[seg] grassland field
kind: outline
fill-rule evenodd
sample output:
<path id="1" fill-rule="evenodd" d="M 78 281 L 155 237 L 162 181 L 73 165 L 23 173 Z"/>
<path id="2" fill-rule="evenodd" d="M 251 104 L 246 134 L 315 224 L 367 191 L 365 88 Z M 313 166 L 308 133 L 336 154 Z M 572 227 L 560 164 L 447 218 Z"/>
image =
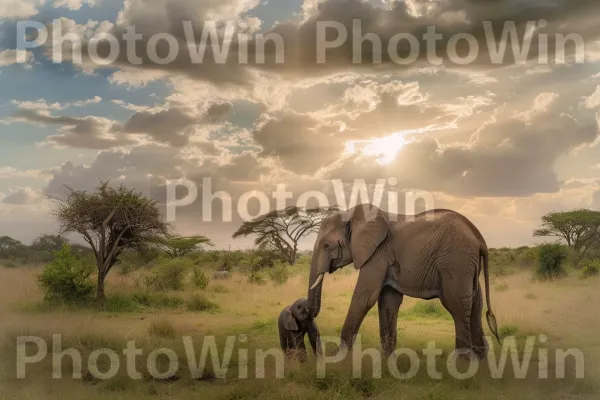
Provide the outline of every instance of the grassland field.
<path id="1" fill-rule="evenodd" d="M 159 381 L 144 374 L 143 357 L 138 366 L 145 378 L 133 381 L 122 372 L 110 380 L 86 379 L 71 379 L 72 365 L 65 365 L 62 379 L 52 379 L 52 357 L 28 367 L 26 379 L 16 378 L 16 337 L 21 336 L 38 336 L 47 339 L 52 353 L 52 334 L 62 334 L 62 348 L 77 347 L 84 355 L 104 346 L 121 353 L 128 341 L 135 340 L 146 356 L 153 348 L 173 348 L 185 365 L 182 336 L 198 339 L 211 334 L 223 339 L 229 335 L 248 335 L 247 348 L 278 348 L 276 319 L 281 309 L 306 293 L 308 271 L 298 272 L 284 284 L 251 285 L 245 275 L 234 271 L 228 280 L 212 280 L 201 295 L 219 307 L 193 312 L 183 301 L 194 297 L 197 290 L 189 288 L 181 292 L 164 294 L 182 299 L 181 305 L 118 311 L 118 306 L 103 312 L 92 309 L 46 308 L 40 306 L 43 300 L 35 278 L 41 268 L 0 268 L 0 399 L 96 400 L 105 399 L 162 399 L 177 400 L 200 399 L 230 400 L 253 399 L 414 399 L 418 400 L 483 399 L 574 399 L 600 399 L 600 278 L 582 279 L 576 274 L 551 282 L 535 281 L 529 269 L 516 268 L 510 273 L 503 272 L 494 274 L 491 284 L 492 305 L 503 335 L 517 337 L 521 348 L 526 335 L 547 335 L 546 348 L 578 348 L 585 354 L 585 379 L 537 379 L 536 375 L 520 381 L 512 378 L 491 379 L 484 371 L 469 380 L 433 379 L 421 374 L 409 380 L 398 380 L 384 372 L 382 379 L 364 377 L 354 380 L 347 364 L 332 365 L 325 378 L 317 378 L 314 357 L 304 364 L 288 362 L 283 379 L 276 379 L 274 370 L 267 370 L 267 379 L 240 379 L 236 368 L 223 379 L 216 377 L 209 371 L 199 379 L 194 379 L 183 371 L 167 382 Z M 405 297 L 398 323 L 399 346 L 420 349 L 433 339 L 449 353 L 454 345 L 454 327 L 450 317 L 435 300 L 428 302 Z M 317 320 L 322 336 L 338 336 L 346 314 L 357 275 L 351 268 L 326 277 L 323 295 L 323 308 Z M 112 273 L 107 282 L 107 295 L 111 298 L 124 298 L 139 291 L 139 277 Z M 379 347 L 377 306 L 367 316 L 360 330 L 364 345 Z M 234 353 L 232 366 L 241 362 Z"/>

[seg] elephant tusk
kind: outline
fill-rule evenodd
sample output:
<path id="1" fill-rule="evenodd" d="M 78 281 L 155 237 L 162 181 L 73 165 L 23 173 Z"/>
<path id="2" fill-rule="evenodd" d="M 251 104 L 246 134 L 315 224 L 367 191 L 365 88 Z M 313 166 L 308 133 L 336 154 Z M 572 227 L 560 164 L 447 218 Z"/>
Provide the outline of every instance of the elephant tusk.
<path id="1" fill-rule="evenodd" d="M 311 290 L 313 290 L 320 285 L 323 279 L 324 274 L 320 274 L 317 278 L 317 279 L 310 289 Z"/>

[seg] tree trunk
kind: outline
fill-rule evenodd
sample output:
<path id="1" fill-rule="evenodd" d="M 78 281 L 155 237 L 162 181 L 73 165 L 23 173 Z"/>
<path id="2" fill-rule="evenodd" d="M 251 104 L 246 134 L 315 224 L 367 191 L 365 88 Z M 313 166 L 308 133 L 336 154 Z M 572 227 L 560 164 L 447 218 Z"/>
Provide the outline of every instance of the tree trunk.
<path id="1" fill-rule="evenodd" d="M 99 271 L 98 275 L 97 290 L 97 301 L 102 303 L 105 299 L 104 283 L 106 275 L 102 272 Z"/>

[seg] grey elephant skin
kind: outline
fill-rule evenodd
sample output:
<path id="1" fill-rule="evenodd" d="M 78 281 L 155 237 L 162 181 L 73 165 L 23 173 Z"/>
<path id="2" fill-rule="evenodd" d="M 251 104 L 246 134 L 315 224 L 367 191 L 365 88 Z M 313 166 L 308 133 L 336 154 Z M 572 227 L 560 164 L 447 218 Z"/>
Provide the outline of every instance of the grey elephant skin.
<path id="1" fill-rule="evenodd" d="M 489 288 L 488 248 L 480 232 L 465 216 L 450 210 L 438 209 L 411 216 L 388 213 L 376 207 L 363 204 L 341 213 L 335 214 L 323 220 L 314 248 L 311 264 L 308 296 L 309 308 L 315 319 L 321 310 L 321 296 L 324 276 L 352 263 L 360 272 L 341 334 L 341 347 L 351 348 L 364 318 L 373 305 L 378 304 L 380 337 L 382 349 L 389 354 L 396 348 L 398 314 L 404 295 L 428 300 L 438 298 L 454 319 L 457 351 L 473 352 L 481 358 L 486 357 L 488 346 L 482 327 L 482 290 L 479 280 L 480 270 L 484 270 L 488 325 L 498 340 L 496 321 L 491 309 Z"/>
<path id="2" fill-rule="evenodd" d="M 304 339 L 306 334 L 308 334 L 310 344 L 316 356 L 321 356 L 321 345 L 319 332 L 315 322 L 308 309 L 308 302 L 305 297 L 296 301 L 281 312 L 278 319 L 278 325 L 281 347 L 288 357 L 296 356 L 301 361 L 306 361 L 307 355 Z"/>

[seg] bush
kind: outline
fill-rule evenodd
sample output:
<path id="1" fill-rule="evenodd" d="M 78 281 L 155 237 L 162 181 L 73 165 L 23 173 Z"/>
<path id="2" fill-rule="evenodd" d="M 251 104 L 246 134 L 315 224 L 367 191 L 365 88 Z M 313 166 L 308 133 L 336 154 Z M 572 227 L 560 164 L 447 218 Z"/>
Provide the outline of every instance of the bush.
<path id="1" fill-rule="evenodd" d="M 562 277 L 566 275 L 566 271 L 564 267 L 564 262 L 568 256 L 568 253 L 564 245 L 556 244 L 545 244 L 538 247 L 538 261 L 537 276 L 542 279 L 553 279 Z"/>
<path id="2" fill-rule="evenodd" d="M 582 272 L 581 270 L 581 275 L 582 279 L 584 279 L 600 275 L 600 261 L 586 261 L 583 265 Z"/>
<path id="3" fill-rule="evenodd" d="M 47 264 L 42 273 L 38 278 L 39 285 L 44 294 L 45 301 L 60 301 L 70 303 L 75 303 L 80 302 L 88 298 L 94 289 L 94 285 L 90 278 L 94 270 L 93 266 L 80 260 L 72 253 L 69 245 L 65 244 L 60 250 L 54 252 L 54 260 Z"/>
<path id="4" fill-rule="evenodd" d="M 195 293 L 190 298 L 187 302 L 187 309 L 190 311 L 210 311 L 215 312 L 219 310 L 219 306 L 215 303 L 211 301 L 205 296 L 201 294 Z"/>
<path id="5" fill-rule="evenodd" d="M 160 261 L 152 270 L 149 276 L 145 277 L 146 284 L 149 289 L 157 291 L 179 291 L 183 289 L 183 278 L 189 262 L 183 259 L 169 259 Z"/>
<path id="6" fill-rule="evenodd" d="M 210 281 L 210 279 L 200 267 L 196 265 L 196 266 L 193 267 L 192 272 L 192 278 L 191 276 L 192 283 L 196 288 L 204 290 L 208 285 Z"/>
<path id="7" fill-rule="evenodd" d="M 167 320 L 157 320 L 159 321 L 154 321 L 149 325 L 148 331 L 149 335 L 162 338 L 175 338 L 175 330 L 172 324 Z"/>
<path id="8" fill-rule="evenodd" d="M 266 284 L 266 280 L 263 273 L 259 271 L 251 271 L 251 272 L 248 279 L 249 283 L 259 285 L 264 285 Z"/>
<path id="9" fill-rule="evenodd" d="M 499 328 L 499 335 L 501 339 L 508 337 L 515 336 L 519 330 L 517 326 L 511 325 L 505 325 Z"/>
<path id="10" fill-rule="evenodd" d="M 290 276 L 290 272 L 289 270 L 290 266 L 289 264 L 278 261 L 268 272 L 270 279 L 275 283 L 279 285 L 285 284 L 288 280 Z"/>

